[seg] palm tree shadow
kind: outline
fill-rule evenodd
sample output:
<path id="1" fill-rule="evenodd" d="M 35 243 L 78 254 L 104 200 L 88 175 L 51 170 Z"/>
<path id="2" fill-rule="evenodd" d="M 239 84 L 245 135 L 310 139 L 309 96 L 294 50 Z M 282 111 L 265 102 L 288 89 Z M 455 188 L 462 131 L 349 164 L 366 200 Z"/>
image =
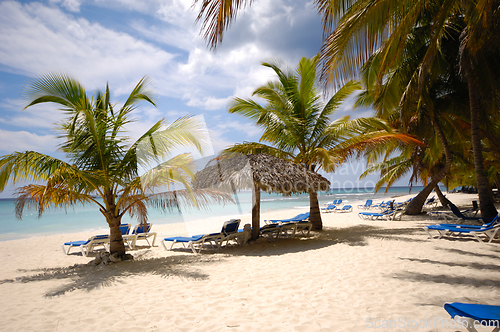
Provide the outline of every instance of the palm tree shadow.
<path id="1" fill-rule="evenodd" d="M 330 246 L 340 244 L 346 244 L 352 246 L 367 246 L 369 239 L 380 239 L 397 241 L 416 242 L 427 242 L 411 236 L 417 234 L 423 234 L 422 230 L 415 228 L 386 228 L 363 224 L 350 227 L 342 228 L 326 228 L 320 232 L 311 232 L 311 236 L 307 237 L 300 237 L 289 239 L 277 239 L 273 240 L 268 244 L 253 246 L 259 246 L 254 250 L 248 250 L 248 246 L 237 246 L 225 251 L 227 254 L 237 256 L 271 256 L 297 252 L 302 252 L 319 249 Z"/>
<path id="2" fill-rule="evenodd" d="M 149 274 L 159 275 L 165 278 L 176 277 L 198 280 L 206 280 L 210 276 L 192 267 L 207 264 L 222 259 L 215 257 L 193 256 L 184 255 L 180 256 L 146 259 L 141 259 L 134 261 L 125 261 L 117 264 L 93 266 L 91 265 L 77 264 L 68 267 L 48 268 L 28 270 L 19 270 L 19 272 L 36 273 L 12 279 L 8 279 L 0 280 L 0 284 L 9 283 L 25 283 L 50 280 L 62 280 L 63 284 L 51 290 L 44 295 L 48 297 L 60 296 L 75 290 L 80 290 L 91 291 L 103 287 L 107 287 L 120 282 L 125 278 L 131 276 L 137 276 Z"/>

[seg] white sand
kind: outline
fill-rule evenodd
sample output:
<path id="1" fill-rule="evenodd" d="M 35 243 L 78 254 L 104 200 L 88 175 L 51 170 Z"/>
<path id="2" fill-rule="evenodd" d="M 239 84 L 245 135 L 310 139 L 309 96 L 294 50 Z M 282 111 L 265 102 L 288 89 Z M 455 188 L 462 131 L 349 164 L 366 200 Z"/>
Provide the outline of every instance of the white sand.
<path id="1" fill-rule="evenodd" d="M 136 261 L 97 267 L 83 266 L 93 257 L 82 257 L 79 253 L 64 255 L 59 247 L 63 242 L 84 239 L 93 234 L 85 233 L 47 236 L 28 239 L 0 242 L 0 311 L 2 331 L 350 331 L 394 330 L 403 331 L 466 331 L 459 327 L 445 327 L 452 322 L 443 308 L 445 302 L 467 302 L 500 305 L 500 247 L 498 241 L 492 245 L 471 240 L 428 239 L 421 226 L 436 222 L 425 216 L 411 217 L 404 215 L 402 221 L 367 221 L 358 219 L 356 206 L 353 213 L 337 213 L 323 214 L 324 231 L 302 239 L 283 239 L 269 243 L 230 247 L 220 251 L 205 251 L 198 256 L 186 251 L 165 251 L 158 240 L 154 248 L 131 251 Z M 160 238 L 171 235 L 191 234 L 192 226 L 178 224 L 153 226 Z M 476 195 L 447 194 L 456 205 L 470 205 Z M 263 214 L 262 219 L 290 217 L 303 211 L 294 210 Z M 241 224 L 250 222 L 250 216 L 245 216 Z"/>

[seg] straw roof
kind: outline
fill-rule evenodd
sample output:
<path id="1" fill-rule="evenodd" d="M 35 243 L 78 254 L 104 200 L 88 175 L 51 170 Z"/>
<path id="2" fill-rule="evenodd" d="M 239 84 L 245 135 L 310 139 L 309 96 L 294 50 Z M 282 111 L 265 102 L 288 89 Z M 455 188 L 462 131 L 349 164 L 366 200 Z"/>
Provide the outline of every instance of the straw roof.
<path id="1" fill-rule="evenodd" d="M 245 155 L 238 154 L 222 158 L 216 158 L 210 161 L 204 169 L 197 173 L 194 184 L 196 188 L 211 188 L 239 190 L 246 189 L 253 189 L 255 184 L 259 189 L 268 192 L 274 192 L 286 195 L 309 192 L 312 188 L 313 191 L 323 191 L 328 190 L 330 183 L 329 181 L 317 173 L 310 171 L 304 167 L 266 154 Z"/>

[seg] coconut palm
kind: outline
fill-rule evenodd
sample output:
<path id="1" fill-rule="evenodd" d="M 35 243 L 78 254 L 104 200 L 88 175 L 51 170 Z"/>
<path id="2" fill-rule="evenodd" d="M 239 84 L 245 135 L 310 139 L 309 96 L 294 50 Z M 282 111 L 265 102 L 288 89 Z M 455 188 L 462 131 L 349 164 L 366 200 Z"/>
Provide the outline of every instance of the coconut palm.
<path id="1" fill-rule="evenodd" d="M 407 205 L 406 214 L 418 214 L 432 189 L 439 191 L 437 184 L 447 176 L 452 165 L 452 154 L 460 153 L 468 148 L 462 144 L 471 140 L 463 137 L 464 129 L 456 127 L 456 114 L 465 108 L 468 102 L 466 85 L 458 77 L 458 65 L 455 61 L 458 55 L 459 35 L 458 28 L 462 22 L 457 22 L 452 26 L 448 25 L 447 38 L 442 39 L 442 44 L 436 57 L 440 65 L 433 68 L 433 76 L 426 76 L 425 81 L 420 81 L 419 73 L 422 69 L 422 58 L 426 53 L 429 46 L 428 36 L 432 27 L 427 17 L 423 17 L 403 46 L 404 51 L 387 73 L 382 83 L 377 82 L 379 65 L 383 60 L 383 47 L 376 51 L 363 66 L 362 77 L 367 89 L 360 97 L 359 103 L 363 105 L 369 104 L 375 107 L 377 116 L 388 120 L 392 125 L 412 134 L 426 144 L 426 148 L 414 147 L 397 147 L 398 151 L 397 155 L 390 158 L 396 152 L 387 148 L 374 156 L 382 155 L 383 161 L 369 169 L 365 174 L 381 170 L 381 178 L 376 187 L 386 184 L 386 189 L 405 173 L 412 172 L 411 180 L 420 180 L 426 187 Z M 376 162 L 373 156 L 367 156 L 369 162 Z M 446 203 L 443 195 L 438 196 Z"/>
<path id="2" fill-rule="evenodd" d="M 141 79 L 121 107 L 110 103 L 110 93 L 108 85 L 105 93 L 97 92 L 95 97 L 89 97 L 81 83 L 66 75 L 50 74 L 36 79 L 27 90 L 29 103 L 26 108 L 42 103 L 56 103 L 67 116 L 58 127 L 63 141 L 59 149 L 66 154 L 68 162 L 36 151 L 15 152 L 0 158 L 0 191 L 4 190 L 7 184 L 30 181 L 35 183 L 18 188 L 17 192 L 16 215 L 21 218 L 25 207 L 32 206 L 36 208 L 40 217 L 48 207 L 65 207 L 83 203 L 95 203 L 110 227 L 110 253 L 124 257 L 125 249 L 120 229 L 121 219 L 127 213 L 144 224 L 147 220 L 147 206 L 153 206 L 165 210 L 180 209 L 180 203 L 199 207 L 203 206 L 212 199 L 219 201 L 228 197 L 208 190 L 191 191 L 190 181 L 193 176 L 192 167 L 193 158 L 188 154 L 181 154 L 166 160 L 173 149 L 180 147 L 194 147 L 201 152 L 206 141 L 199 123 L 193 117 L 183 117 L 167 126 L 164 119 L 157 122 L 133 143 L 125 134 L 125 126 L 133 121 L 130 116 L 139 102 L 143 101 L 154 105 L 147 79 Z M 185 189 L 172 190 L 176 184 Z M 139 174 L 141 169 L 145 171 L 143 175 Z"/>
<path id="3" fill-rule="evenodd" d="M 256 89 L 253 94 L 267 102 L 261 105 L 256 100 L 236 98 L 229 108 L 229 113 L 238 113 L 255 121 L 264 131 L 259 142 L 248 142 L 228 148 L 226 152 L 253 153 L 265 153 L 300 164 L 312 171 L 317 172 L 322 168 L 327 172 L 332 172 L 349 156 L 369 146 L 391 142 L 395 140 L 417 143 L 412 137 L 392 132 L 385 122 L 374 118 L 360 118 L 352 120 L 347 116 L 332 121 L 331 117 L 345 98 L 354 91 L 361 88 L 360 83 L 356 81 L 349 82 L 340 89 L 329 99 L 323 100 L 317 85 L 316 67 L 317 59 L 302 58 L 299 63 L 295 72 L 284 69 L 277 63 L 262 63 L 274 71 L 278 79 Z M 310 219 L 315 230 L 321 230 L 322 224 L 316 189 L 312 188 L 309 192 L 310 200 Z"/>

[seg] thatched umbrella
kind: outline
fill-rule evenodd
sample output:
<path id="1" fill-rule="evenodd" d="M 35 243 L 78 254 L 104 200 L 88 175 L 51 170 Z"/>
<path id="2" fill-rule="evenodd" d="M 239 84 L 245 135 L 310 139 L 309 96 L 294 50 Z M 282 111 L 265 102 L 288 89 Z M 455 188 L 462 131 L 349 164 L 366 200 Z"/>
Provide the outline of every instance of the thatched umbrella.
<path id="1" fill-rule="evenodd" d="M 305 193 L 328 190 L 330 183 L 327 179 L 316 173 L 309 170 L 302 166 L 265 154 L 245 155 L 235 154 L 230 156 L 216 158 L 210 161 L 205 168 L 196 174 L 194 185 L 197 188 L 206 188 L 229 189 L 233 191 L 247 189 L 251 189 L 253 201 L 252 214 L 252 239 L 257 239 L 259 235 L 260 221 L 260 191 L 273 192 L 288 195 L 300 193 Z"/>

